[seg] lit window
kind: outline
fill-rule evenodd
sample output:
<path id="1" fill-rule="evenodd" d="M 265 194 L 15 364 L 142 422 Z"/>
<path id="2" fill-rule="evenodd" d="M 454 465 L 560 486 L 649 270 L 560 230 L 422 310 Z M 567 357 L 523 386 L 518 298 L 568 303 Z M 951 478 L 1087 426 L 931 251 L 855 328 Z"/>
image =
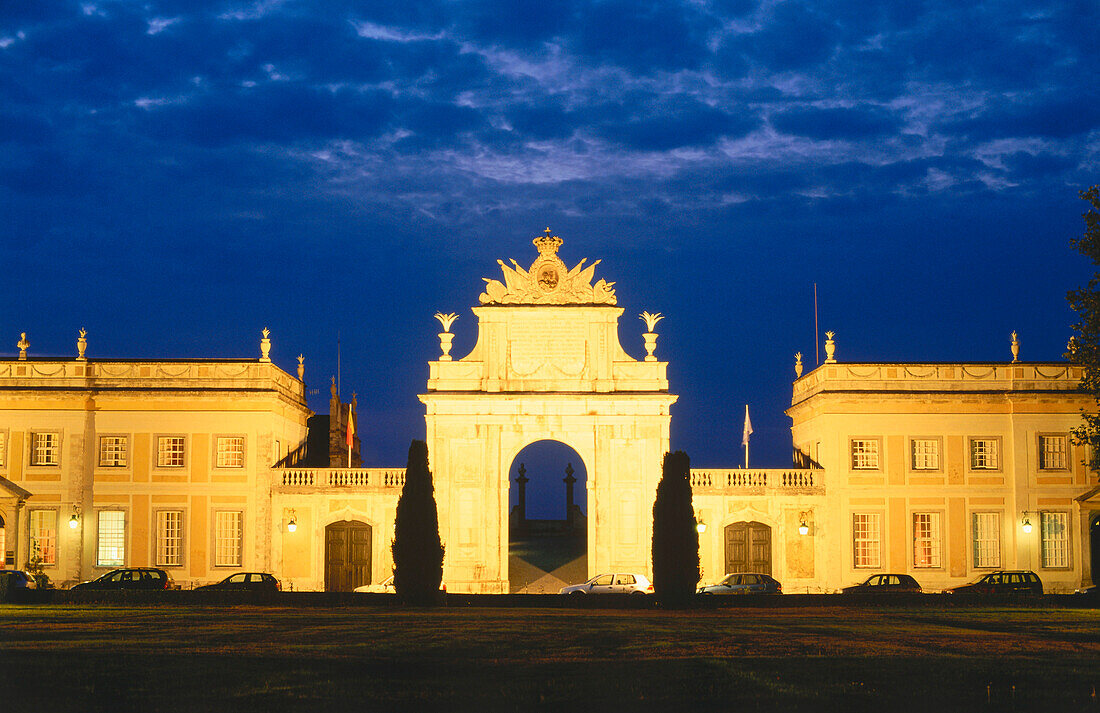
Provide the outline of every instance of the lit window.
<path id="1" fill-rule="evenodd" d="M 1046 470 L 1065 470 L 1067 466 L 1067 439 L 1065 435 L 1039 436 L 1040 468 Z"/>
<path id="2" fill-rule="evenodd" d="M 877 470 L 879 467 L 879 443 L 877 439 L 855 439 L 851 441 L 851 457 L 852 469 L 857 470 Z"/>
<path id="3" fill-rule="evenodd" d="M 998 469 L 999 465 L 998 454 L 998 443 L 997 439 L 971 439 L 971 469 L 976 470 L 993 470 Z"/>
<path id="4" fill-rule="evenodd" d="M 156 546 L 156 565 L 161 566 L 177 567 L 182 566 L 182 511 L 174 510 L 163 510 L 157 512 Z"/>
<path id="5" fill-rule="evenodd" d="M 913 470 L 938 470 L 939 466 L 939 439 L 914 439 L 911 441 L 912 455 L 911 461 Z"/>
<path id="6" fill-rule="evenodd" d="M 184 460 L 185 454 L 185 438 L 182 436 L 163 436 L 158 438 L 158 456 L 157 463 L 158 467 L 182 467 L 186 464 Z"/>
<path id="7" fill-rule="evenodd" d="M 124 565 L 125 555 L 125 512 L 117 510 L 103 510 L 98 512 L 97 545 L 96 566 L 101 567 L 119 567 Z"/>
<path id="8" fill-rule="evenodd" d="M 238 511 L 220 511 L 215 513 L 215 566 L 222 567 L 241 567 L 242 535 L 242 513 Z"/>
<path id="9" fill-rule="evenodd" d="M 1064 512 L 1041 512 L 1041 560 L 1043 568 L 1069 568 L 1068 514 Z"/>
<path id="10" fill-rule="evenodd" d="M 244 466 L 244 438 L 237 436 L 219 436 L 216 440 L 216 466 L 219 468 L 240 468 Z"/>
<path id="11" fill-rule="evenodd" d="M 124 436 L 101 436 L 99 442 L 99 467 L 127 467 L 127 438 Z"/>
<path id="12" fill-rule="evenodd" d="M 1000 513 L 985 512 L 972 514 L 973 536 L 973 559 L 975 568 L 996 568 L 1001 566 L 1001 540 Z"/>
<path id="13" fill-rule="evenodd" d="M 29 514 L 30 559 L 40 559 L 41 564 L 48 566 L 56 565 L 57 553 L 57 512 L 53 510 L 32 510 Z"/>
<path id="14" fill-rule="evenodd" d="M 854 566 L 858 568 L 879 568 L 881 564 L 881 515 L 877 513 L 853 513 L 853 522 Z"/>
<path id="15" fill-rule="evenodd" d="M 914 551 L 913 558 L 914 568 L 941 568 L 941 518 L 940 513 L 913 513 L 913 541 Z"/>
<path id="16" fill-rule="evenodd" d="M 31 466 L 57 466 L 60 462 L 60 437 L 58 433 L 45 433 L 38 432 L 32 433 Z"/>

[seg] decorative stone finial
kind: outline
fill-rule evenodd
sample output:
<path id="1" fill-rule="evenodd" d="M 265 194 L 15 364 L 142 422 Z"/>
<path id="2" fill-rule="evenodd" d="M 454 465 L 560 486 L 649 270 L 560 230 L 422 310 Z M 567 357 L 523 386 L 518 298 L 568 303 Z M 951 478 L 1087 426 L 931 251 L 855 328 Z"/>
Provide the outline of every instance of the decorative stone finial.
<path id="1" fill-rule="evenodd" d="M 1019 348 L 1019 344 L 1016 331 L 1014 330 L 1011 335 L 1011 343 L 1012 363 L 1018 363 Z"/>
<path id="2" fill-rule="evenodd" d="M 77 358 L 78 361 L 87 361 L 85 354 L 87 346 L 86 331 L 83 327 L 79 331 L 79 336 L 77 342 L 78 355 Z"/>
<path id="3" fill-rule="evenodd" d="M 299 381 L 304 381 L 304 373 L 305 369 L 304 364 L 304 354 L 299 354 L 297 358 L 298 362 L 297 373 Z"/>
<path id="4" fill-rule="evenodd" d="M 260 346 L 261 350 L 261 357 L 259 361 L 267 363 L 271 361 L 270 356 L 271 344 L 271 340 L 269 339 L 270 331 L 266 326 L 262 331 L 263 339 L 262 337 Z"/>
<path id="5" fill-rule="evenodd" d="M 441 324 L 444 331 L 438 334 L 442 354 L 438 361 L 451 361 L 452 359 L 449 353 L 451 349 L 454 335 L 450 332 L 450 328 L 453 323 L 459 316 L 455 313 L 444 314 L 438 311 L 434 316 Z"/>
<path id="6" fill-rule="evenodd" d="M 656 341 L 658 335 L 653 331 L 656 325 L 664 317 L 659 313 L 651 313 L 644 311 L 639 316 L 646 324 L 648 331 L 643 334 L 644 343 L 647 354 L 644 361 L 655 361 L 657 360 L 653 353 L 655 349 Z"/>
<path id="7" fill-rule="evenodd" d="M 802 377 L 803 371 L 802 356 L 801 352 L 797 352 L 795 356 L 796 361 L 794 367 L 796 375 L 796 379 Z"/>
<path id="8" fill-rule="evenodd" d="M 824 363 L 836 363 L 835 354 L 836 346 L 833 338 L 836 334 L 830 330 L 825 333 L 827 338 L 825 344 L 826 359 Z"/>
<path id="9" fill-rule="evenodd" d="M 27 350 L 30 345 L 26 338 L 26 332 L 21 332 L 20 340 L 16 345 L 20 352 L 18 358 L 20 360 L 27 360 Z"/>

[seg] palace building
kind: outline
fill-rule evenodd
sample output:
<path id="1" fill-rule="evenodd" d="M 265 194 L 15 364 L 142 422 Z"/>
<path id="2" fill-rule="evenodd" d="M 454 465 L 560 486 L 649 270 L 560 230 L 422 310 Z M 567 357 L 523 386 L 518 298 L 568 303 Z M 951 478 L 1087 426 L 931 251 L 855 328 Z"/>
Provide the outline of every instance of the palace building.
<path id="1" fill-rule="evenodd" d="M 159 566 L 185 587 L 215 581 L 239 569 L 271 571 L 290 589 L 346 591 L 390 576 L 394 516 L 404 469 L 361 467 L 353 406 L 333 392 L 327 419 L 307 409 L 302 358 L 295 377 L 270 362 L 271 341 L 265 329 L 258 359 L 104 360 L 86 358 L 83 332 L 74 359 L 34 359 L 24 336 L 17 358 L 0 359 L 0 546 L 4 566 L 22 568 L 33 559 L 61 587 L 125 566 Z M 824 363 L 805 374 L 797 363 L 790 409 L 794 465 L 776 469 L 694 469 L 691 474 L 705 582 L 732 572 L 763 572 L 780 579 L 786 592 L 830 592 L 879 572 L 911 573 L 926 589 L 939 590 L 996 569 L 1033 569 L 1050 592 L 1066 592 L 1093 583 L 1100 553 L 1100 486 L 1070 434 L 1092 399 L 1078 390 L 1080 368 L 1069 364 L 1018 362 L 976 363 L 841 363 L 830 333 Z M 619 344 L 621 308 L 611 283 L 593 278 L 597 262 L 568 268 L 556 254 L 563 241 L 547 233 L 533 241 L 539 254 L 529 268 L 500 263 L 504 281 L 487 279 L 477 308 L 477 344 L 464 356 L 450 355 L 454 315 L 440 315 L 440 356 L 429 362 L 425 392 L 421 393 L 445 558 L 443 578 L 450 592 L 504 593 L 515 587 L 509 579 L 509 474 L 523 448 L 538 441 L 558 441 L 575 451 L 587 476 L 581 496 L 587 572 L 650 572 L 651 512 L 676 397 L 656 353 L 660 316 L 643 312 L 645 356 L 635 360 Z"/>

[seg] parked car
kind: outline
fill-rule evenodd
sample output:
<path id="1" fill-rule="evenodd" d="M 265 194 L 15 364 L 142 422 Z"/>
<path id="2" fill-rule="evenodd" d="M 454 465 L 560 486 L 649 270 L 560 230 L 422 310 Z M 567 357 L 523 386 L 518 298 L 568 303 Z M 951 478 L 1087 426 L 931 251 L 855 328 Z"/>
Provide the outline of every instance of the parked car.
<path id="1" fill-rule="evenodd" d="M 1043 594 L 1043 585 L 1038 575 L 1031 571 L 998 571 L 985 574 L 981 576 L 973 582 L 944 590 L 945 594 L 966 595 L 1011 594 L 1037 596 Z"/>
<path id="2" fill-rule="evenodd" d="M 360 586 L 355 588 L 353 592 L 364 593 L 396 594 L 396 591 L 393 582 L 394 578 L 392 575 L 379 583 L 373 583 Z M 445 592 L 445 586 L 440 588 Z"/>
<path id="3" fill-rule="evenodd" d="M 644 575 L 633 573 L 611 573 L 597 575 L 585 583 L 565 587 L 560 590 L 560 594 L 653 594 L 653 585 Z"/>
<path id="4" fill-rule="evenodd" d="M 22 570 L 0 570 L 0 582 L 2 582 L 1 590 L 10 591 L 17 589 L 36 589 L 37 585 L 33 576 Z"/>
<path id="5" fill-rule="evenodd" d="M 698 589 L 698 594 L 715 595 L 782 594 L 782 584 L 769 575 L 758 573 L 736 573 L 728 575 L 717 584 L 702 587 Z"/>
<path id="6" fill-rule="evenodd" d="M 282 590 L 279 582 L 273 575 L 268 573 L 243 572 L 231 575 L 217 583 L 196 587 L 195 590 L 222 591 L 275 592 Z"/>
<path id="7" fill-rule="evenodd" d="M 923 592 L 922 587 L 912 576 L 905 574 L 877 574 L 869 577 L 862 583 L 842 588 L 840 593 L 850 595 L 864 595 L 871 596 L 901 594 L 918 594 Z"/>
<path id="8" fill-rule="evenodd" d="M 71 590 L 159 590 L 178 589 L 171 577 L 165 570 L 157 568 L 124 568 L 111 571 L 94 580 L 81 583 L 73 586 Z"/>

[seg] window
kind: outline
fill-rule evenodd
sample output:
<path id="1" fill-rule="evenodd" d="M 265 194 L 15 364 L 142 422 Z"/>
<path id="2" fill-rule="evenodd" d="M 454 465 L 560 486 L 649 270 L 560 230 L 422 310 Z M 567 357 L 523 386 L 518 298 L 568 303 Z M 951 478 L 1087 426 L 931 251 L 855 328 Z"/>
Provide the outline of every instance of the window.
<path id="1" fill-rule="evenodd" d="M 177 567 L 182 566 L 182 524 L 183 512 L 178 510 L 162 510 L 157 512 L 156 545 L 156 565 L 161 566 Z"/>
<path id="2" fill-rule="evenodd" d="M 1041 566 L 1045 568 L 1069 568 L 1068 514 L 1064 512 L 1041 512 Z"/>
<path id="3" fill-rule="evenodd" d="M 30 559 L 40 558 L 42 565 L 49 566 L 57 565 L 57 512 L 53 510 L 32 510 L 29 514 L 29 535 Z"/>
<path id="4" fill-rule="evenodd" d="M 217 511 L 215 515 L 215 557 L 214 566 L 219 567 L 238 567 L 242 565 L 241 559 L 242 543 L 242 513 L 238 511 Z"/>
<path id="5" fill-rule="evenodd" d="M 6 466 L 6 453 L 7 435 L 6 431 L 0 431 L 0 468 Z M 2 554 L 1 550 L 0 554 Z"/>
<path id="6" fill-rule="evenodd" d="M 973 533 L 973 564 L 975 568 L 996 568 L 1001 566 L 1000 557 L 1001 550 L 1000 543 L 1000 513 L 982 512 L 984 513 L 973 513 L 972 517 Z"/>
<path id="7" fill-rule="evenodd" d="M 939 470 L 939 459 L 940 443 L 938 439 L 913 439 L 911 442 L 911 466 L 913 470 Z"/>
<path id="8" fill-rule="evenodd" d="M 941 568 L 941 513 L 913 513 L 913 567 L 918 568 Z"/>
<path id="9" fill-rule="evenodd" d="M 58 433 L 45 433 L 37 432 L 31 434 L 31 466 L 56 466 L 60 464 L 60 437 Z"/>
<path id="10" fill-rule="evenodd" d="M 875 470 L 879 469 L 879 441 L 876 439 L 853 439 L 851 442 L 851 462 L 853 470 Z"/>
<path id="11" fill-rule="evenodd" d="M 995 470 L 999 468 L 998 453 L 998 439 L 976 438 L 970 440 L 971 450 L 971 470 Z"/>
<path id="12" fill-rule="evenodd" d="M 853 513 L 853 522 L 854 566 L 858 568 L 879 568 L 881 564 L 881 515 L 877 513 Z"/>
<path id="13" fill-rule="evenodd" d="M 96 567 L 119 567 L 124 565 L 125 555 L 125 512 L 118 510 L 101 510 L 98 515 Z"/>
<path id="14" fill-rule="evenodd" d="M 127 437 L 123 436 L 101 436 L 99 440 L 99 467 L 127 467 Z"/>
<path id="15" fill-rule="evenodd" d="M 158 438 L 158 448 L 157 463 L 158 467 L 182 467 L 186 464 L 184 460 L 185 454 L 185 438 L 182 436 L 162 436 Z"/>
<path id="16" fill-rule="evenodd" d="M 1067 438 L 1063 435 L 1046 435 L 1039 437 L 1039 468 L 1045 470 L 1067 470 Z"/>
<path id="17" fill-rule="evenodd" d="M 218 436 L 216 439 L 216 467 L 221 468 L 240 468 L 244 466 L 244 437 L 236 436 Z"/>

